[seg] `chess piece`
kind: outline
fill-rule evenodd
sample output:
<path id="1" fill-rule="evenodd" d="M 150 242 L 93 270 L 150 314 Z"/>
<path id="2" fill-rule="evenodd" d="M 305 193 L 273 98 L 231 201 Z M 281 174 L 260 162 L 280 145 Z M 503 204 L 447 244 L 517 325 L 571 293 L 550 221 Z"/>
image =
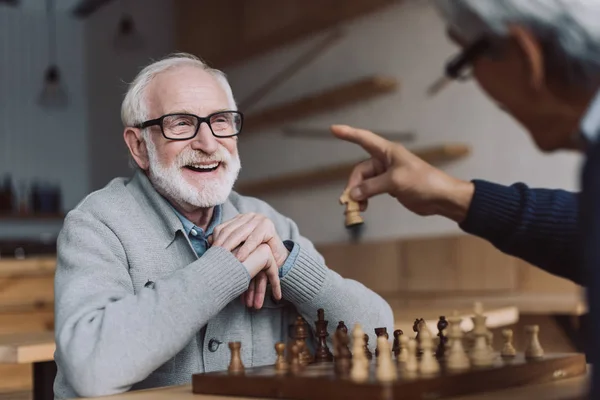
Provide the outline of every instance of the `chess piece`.
<path id="1" fill-rule="evenodd" d="M 364 351 L 367 359 L 370 360 L 371 360 L 373 356 L 368 347 L 369 338 L 368 334 L 365 333 L 364 336 Z"/>
<path id="2" fill-rule="evenodd" d="M 389 340 L 385 335 L 377 336 L 377 346 L 380 350 L 380 354 L 378 360 L 376 371 L 376 377 L 378 381 L 383 382 L 389 382 L 393 381 L 397 379 L 397 371 L 395 366 L 392 360 L 392 355 L 388 340 Z"/>
<path id="3" fill-rule="evenodd" d="M 409 338 L 407 345 L 407 360 L 405 366 L 405 371 L 410 373 L 417 372 L 418 368 L 417 349 L 417 343 L 415 338 Z"/>
<path id="4" fill-rule="evenodd" d="M 516 350 L 514 347 L 512 343 L 513 335 L 513 331 L 510 329 L 504 329 L 502 330 L 502 334 L 504 341 L 504 342 L 503 346 L 501 350 L 501 356 L 505 358 L 511 358 L 516 356 Z"/>
<path id="5" fill-rule="evenodd" d="M 297 344 L 293 344 L 291 347 L 291 358 L 290 369 L 292 373 L 296 374 L 300 372 L 303 368 L 303 366 L 300 361 L 300 349 L 299 349 Z"/>
<path id="6" fill-rule="evenodd" d="M 424 325 L 425 326 L 426 326 L 425 322 L 423 318 L 417 318 L 413 324 L 413 331 L 417 333 L 416 334 L 415 338 L 417 345 L 417 355 L 421 355 L 422 353 L 420 345 L 420 331 Z"/>
<path id="7" fill-rule="evenodd" d="M 284 354 L 285 350 L 285 344 L 281 342 L 279 342 L 275 344 L 275 348 L 277 355 L 276 361 L 275 364 L 275 369 L 277 373 L 284 373 L 288 371 L 289 367 L 288 363 L 285 358 Z"/>
<path id="8" fill-rule="evenodd" d="M 315 330 L 317 338 L 317 347 L 315 351 L 315 362 L 328 362 L 333 361 L 333 356 L 329 349 L 327 345 L 327 338 L 329 335 L 327 330 L 328 322 L 324 318 L 324 310 L 319 308 L 318 313 L 318 319 L 315 323 Z"/>
<path id="9" fill-rule="evenodd" d="M 352 358 L 352 364 L 350 376 L 353 381 L 359 382 L 363 382 L 369 378 L 369 362 L 363 350 L 364 346 L 364 339 L 365 335 L 360 324 L 356 324 L 352 333 L 353 337 L 352 350 L 353 357 Z"/>
<path id="10" fill-rule="evenodd" d="M 439 364 L 436 358 L 435 358 L 433 350 L 435 346 L 433 340 L 431 333 L 428 329 L 422 329 L 420 332 L 421 347 L 423 352 L 421 358 L 419 365 L 419 370 L 421 374 L 426 375 L 430 375 L 439 372 L 440 368 Z"/>
<path id="11" fill-rule="evenodd" d="M 240 352 L 241 350 L 241 342 L 229 342 L 228 345 L 230 350 L 231 356 L 230 363 L 228 367 L 228 372 L 232 374 L 239 374 L 244 372 L 245 368 L 242 361 Z"/>
<path id="12" fill-rule="evenodd" d="M 461 319 L 456 312 L 453 316 L 448 319 L 449 325 L 448 334 L 449 342 L 451 343 L 450 347 L 445 356 L 446 366 L 449 371 L 462 371 L 470 368 L 470 361 L 463 346 L 463 332 L 461 326 Z"/>
<path id="13" fill-rule="evenodd" d="M 527 345 L 525 352 L 525 357 L 528 359 L 535 359 L 540 358 L 544 356 L 544 351 L 539 341 L 539 325 L 530 325 L 525 327 L 525 331 L 528 338 Z"/>
<path id="14" fill-rule="evenodd" d="M 443 358 L 444 356 L 447 344 L 447 336 L 445 332 L 448 326 L 448 322 L 445 316 L 439 316 L 439 320 L 437 325 L 438 331 L 437 335 L 439 338 L 438 346 L 436 352 L 436 357 L 439 359 Z"/>
<path id="15" fill-rule="evenodd" d="M 360 214 L 360 207 L 358 202 L 351 200 L 349 194 L 349 189 L 346 189 L 342 195 L 339 199 L 339 203 L 346 206 L 344 213 L 345 217 L 345 226 L 348 227 L 356 225 L 360 225 L 365 222 Z"/>
<path id="16" fill-rule="evenodd" d="M 295 323 L 295 342 L 300 352 L 299 357 L 300 363 L 303 365 L 307 365 L 311 363 L 313 359 L 309 349 L 306 343 L 306 339 L 308 338 L 308 333 L 306 325 L 307 325 L 302 317 L 298 316 Z"/>
<path id="17" fill-rule="evenodd" d="M 399 353 L 397 356 L 397 362 L 400 363 L 406 363 L 408 359 L 408 345 L 409 339 L 407 335 L 401 335 L 399 338 Z"/>
<path id="18" fill-rule="evenodd" d="M 398 329 L 393 332 L 394 340 L 392 350 L 393 353 L 396 358 L 398 357 L 400 350 L 400 343 L 399 339 L 402 334 L 403 336 L 403 331 Z"/>
<path id="19" fill-rule="evenodd" d="M 348 333 L 348 329 L 345 324 L 344 321 L 339 321 L 338 325 L 336 329 L 337 330 L 343 330 L 346 334 Z"/>
<path id="20" fill-rule="evenodd" d="M 486 316 L 480 313 L 478 313 L 472 318 L 474 325 L 473 334 L 475 338 L 475 341 L 471 350 L 470 357 L 472 365 L 478 367 L 487 367 L 492 365 L 494 360 L 494 355 L 493 351 L 490 351 L 490 347 L 488 343 L 488 331 L 486 325 Z"/>
<path id="21" fill-rule="evenodd" d="M 386 340 L 390 339 L 389 338 L 389 336 L 387 332 L 387 328 L 383 327 L 379 327 L 374 329 L 376 335 L 376 339 L 377 338 L 381 336 L 385 336 Z M 380 356 L 379 355 L 379 348 L 377 345 L 375 353 L 376 357 Z M 379 343 L 379 341 L 375 342 L 378 343 Z"/>
<path id="22" fill-rule="evenodd" d="M 349 342 L 349 338 L 346 332 L 342 329 L 336 331 L 335 336 L 336 334 L 337 355 L 334 361 L 334 369 L 337 374 L 343 376 L 347 375 L 350 371 L 351 362 L 352 354 L 348 346 Z"/>

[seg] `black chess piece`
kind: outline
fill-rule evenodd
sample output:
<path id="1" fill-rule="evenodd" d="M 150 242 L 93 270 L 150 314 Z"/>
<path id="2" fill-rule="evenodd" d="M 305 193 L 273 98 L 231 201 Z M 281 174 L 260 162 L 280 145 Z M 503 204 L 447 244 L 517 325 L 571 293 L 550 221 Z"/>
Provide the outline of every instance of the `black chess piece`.
<path id="1" fill-rule="evenodd" d="M 385 339 L 389 339 L 389 336 L 387 332 L 387 328 L 385 327 L 381 327 L 379 328 L 375 328 L 374 330 L 377 338 L 384 335 L 387 338 Z M 379 355 L 379 350 L 376 346 L 376 350 L 375 354 L 377 358 Z"/>
<path id="2" fill-rule="evenodd" d="M 415 338 L 417 345 L 417 355 L 422 355 L 422 350 L 421 350 L 419 333 L 421 326 L 425 324 L 425 322 L 423 318 L 417 318 L 414 323 L 413 326 L 413 331 L 417 333 L 416 334 Z"/>
<path id="3" fill-rule="evenodd" d="M 364 346 L 365 354 L 368 360 L 371 360 L 373 356 L 368 347 L 369 338 L 368 334 L 364 334 L 364 338 L 365 344 Z"/>
<path id="4" fill-rule="evenodd" d="M 398 329 L 393 332 L 394 340 L 392 350 L 393 353 L 396 358 L 398 357 L 400 350 L 400 344 L 399 340 L 401 335 L 403 335 L 403 331 Z"/>
<path id="5" fill-rule="evenodd" d="M 338 325 L 336 329 L 337 330 L 343 330 L 346 334 L 348 333 L 348 329 L 345 325 L 344 321 L 339 321 Z"/>
<path id="6" fill-rule="evenodd" d="M 337 347 L 336 352 L 337 356 L 334 362 L 334 369 L 337 374 L 343 376 L 349 375 L 351 367 L 352 361 L 351 363 L 352 354 L 349 348 L 349 344 L 350 340 L 348 334 L 342 329 L 338 329 L 340 330 L 336 330 L 336 345 Z"/>
<path id="7" fill-rule="evenodd" d="M 308 332 L 307 325 L 304 319 L 300 316 L 298 316 L 295 323 L 295 342 L 299 351 L 299 360 L 302 365 L 306 365 L 312 362 L 312 356 L 308 347 L 306 343 L 306 339 L 308 338 Z"/>
<path id="8" fill-rule="evenodd" d="M 324 309 L 318 309 L 318 319 L 315 323 L 317 340 L 317 347 L 315 351 L 315 362 L 324 362 L 333 361 L 333 355 L 330 351 L 327 345 L 327 338 L 329 335 L 327 330 L 328 322 L 324 318 Z"/>
<path id="9" fill-rule="evenodd" d="M 444 316 L 440 316 L 437 326 L 438 330 L 439 344 L 436 353 L 436 358 L 443 358 L 445 351 L 448 338 L 444 333 L 444 330 L 448 327 L 448 322 Z"/>

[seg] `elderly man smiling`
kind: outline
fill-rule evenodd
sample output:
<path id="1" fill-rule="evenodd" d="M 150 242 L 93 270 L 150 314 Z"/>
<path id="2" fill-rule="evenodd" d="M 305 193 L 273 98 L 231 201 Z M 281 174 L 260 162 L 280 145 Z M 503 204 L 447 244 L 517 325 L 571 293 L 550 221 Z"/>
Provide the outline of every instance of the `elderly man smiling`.
<path id="1" fill-rule="evenodd" d="M 241 196 L 231 190 L 241 166 L 236 144 L 243 122 L 225 76 L 190 55 L 175 55 L 145 67 L 132 83 L 121 107 L 125 141 L 137 169 L 132 179 L 119 178 L 87 197 L 67 215 L 58 242 L 58 260 L 55 280 L 56 298 L 56 359 L 58 370 L 54 391 L 57 398 L 106 395 L 136 389 L 189 383 L 193 373 L 227 369 L 230 355 L 227 343 L 234 340 L 242 343 L 241 357 L 247 366 L 271 364 L 275 361 L 274 343 L 288 340 L 288 326 L 300 315 L 313 322 L 320 307 L 325 310 L 332 331 L 340 319 L 350 327 L 359 322 L 368 333 L 379 327 L 393 328 L 393 315 L 387 302 L 356 281 L 345 279 L 325 266 L 324 260 L 307 238 L 301 236 L 295 223 L 258 199 Z"/>

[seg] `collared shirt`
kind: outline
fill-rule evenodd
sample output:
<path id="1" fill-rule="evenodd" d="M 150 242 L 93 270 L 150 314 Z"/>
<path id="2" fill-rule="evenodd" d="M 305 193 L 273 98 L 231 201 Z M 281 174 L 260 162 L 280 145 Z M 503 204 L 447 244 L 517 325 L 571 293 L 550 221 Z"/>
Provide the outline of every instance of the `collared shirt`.
<path id="1" fill-rule="evenodd" d="M 584 140 L 587 146 L 598 141 L 600 133 L 600 89 L 593 99 L 584 116 L 581 121 L 580 126 L 580 130 Z"/>
<path id="2" fill-rule="evenodd" d="M 202 256 L 210 246 L 208 241 L 208 237 L 213 234 L 214 228 L 221 224 L 222 216 L 222 205 L 218 205 L 214 207 L 213 216 L 207 228 L 206 232 L 190 221 L 173 207 L 172 207 L 175 213 L 180 220 L 187 235 L 198 257 Z M 290 253 L 283 266 L 280 268 L 279 273 L 280 278 L 284 277 L 294 265 L 299 251 L 299 246 L 292 241 L 287 240 L 283 242 Z"/>

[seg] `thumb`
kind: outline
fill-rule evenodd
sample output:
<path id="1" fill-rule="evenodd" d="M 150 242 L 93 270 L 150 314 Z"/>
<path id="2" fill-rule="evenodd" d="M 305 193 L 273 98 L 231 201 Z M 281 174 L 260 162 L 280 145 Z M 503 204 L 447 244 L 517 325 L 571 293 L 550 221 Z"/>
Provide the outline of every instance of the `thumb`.
<path id="1" fill-rule="evenodd" d="M 349 194 L 352 199 L 356 201 L 363 201 L 368 199 L 379 194 L 386 193 L 390 192 L 390 183 L 391 179 L 388 173 L 384 173 L 375 177 L 365 180 L 359 184 L 352 188 Z"/>

